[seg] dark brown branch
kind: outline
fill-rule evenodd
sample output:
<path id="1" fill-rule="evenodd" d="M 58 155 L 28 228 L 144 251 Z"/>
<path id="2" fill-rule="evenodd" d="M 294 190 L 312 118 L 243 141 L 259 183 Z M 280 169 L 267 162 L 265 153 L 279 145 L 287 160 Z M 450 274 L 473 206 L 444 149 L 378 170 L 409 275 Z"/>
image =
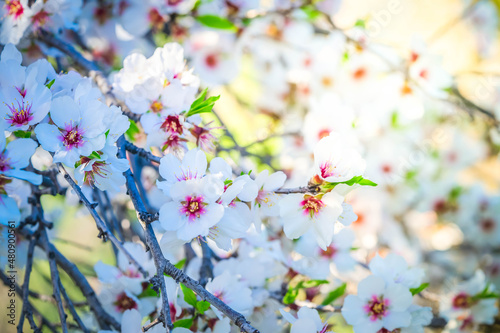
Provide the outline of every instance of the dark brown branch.
<path id="1" fill-rule="evenodd" d="M 56 261 L 54 253 L 50 245 L 45 227 L 40 223 L 39 229 L 41 242 L 45 247 L 49 263 L 51 275 L 51 279 L 53 288 L 53 297 L 55 298 L 60 320 L 62 331 L 63 333 L 67 333 L 68 331 L 66 320 L 66 316 L 62 302 L 61 296 L 60 285 L 60 279 Z"/>
<path id="2" fill-rule="evenodd" d="M 85 277 L 80 271 L 77 266 L 60 253 L 53 244 L 45 244 L 39 240 L 36 244 L 45 251 L 49 248 L 52 250 L 55 259 L 57 263 L 69 276 L 80 290 L 85 297 L 90 308 L 94 314 L 98 322 L 102 329 L 108 330 L 112 327 L 119 330 L 121 326 L 117 321 L 104 310 L 94 291 Z M 20 234 L 26 238 L 34 236 L 31 232 L 25 229 L 19 230 Z"/>
<path id="3" fill-rule="evenodd" d="M 28 311 L 31 310 L 28 300 L 29 294 L 29 285 L 33 264 L 33 254 L 36 242 L 36 238 L 38 238 L 38 234 L 35 234 L 33 238 L 29 240 L 27 255 L 27 259 L 25 271 L 24 280 L 22 287 L 22 300 L 23 304 L 19 321 L 17 328 L 17 333 L 23 333 L 23 327 L 25 315 L 29 320 Z M 30 321 L 31 330 L 35 331 L 39 330 L 34 321 Z"/>
<path id="4" fill-rule="evenodd" d="M 103 236 L 105 240 L 107 237 L 111 241 L 127 258 L 141 273 L 145 278 L 149 275 L 144 269 L 129 252 L 125 249 L 123 245 L 109 230 L 106 225 L 97 212 L 93 206 L 85 196 L 81 189 L 67 172 L 62 164 L 57 163 L 59 170 L 66 180 L 70 185 L 84 204 L 91 214 L 95 221 L 100 232 L 99 236 Z"/>
<path id="5" fill-rule="evenodd" d="M 149 152 L 142 148 L 140 148 L 136 146 L 132 143 L 128 141 L 125 141 L 125 149 L 131 153 L 139 156 L 144 158 L 148 160 L 159 164 L 160 162 L 161 157 L 159 157 Z"/>
<path id="6" fill-rule="evenodd" d="M 209 292 L 196 281 L 186 275 L 183 271 L 178 269 L 164 257 L 151 224 L 141 221 L 144 229 L 147 246 L 150 250 L 156 265 L 159 275 L 168 274 L 178 283 L 182 283 L 199 295 L 202 299 L 207 301 L 217 308 L 239 327 L 241 331 L 248 333 L 259 333 L 259 331 L 250 325 L 244 316 L 234 310 L 218 298 Z M 128 193 L 137 212 L 139 217 L 146 212 L 146 207 L 142 201 L 131 171 L 127 170 L 124 174 L 126 179 L 126 184 Z M 117 142 L 119 149 L 118 157 L 125 158 L 124 139 L 123 136 Z"/>
<path id="7" fill-rule="evenodd" d="M 204 287 L 205 287 L 209 280 L 213 278 L 213 265 L 211 260 L 211 256 L 212 252 L 206 240 L 206 238 L 204 238 L 200 239 L 200 241 L 201 246 L 202 250 L 202 263 L 200 267 L 200 284 Z"/>
<path id="8" fill-rule="evenodd" d="M 46 326 L 51 332 L 56 333 L 57 332 L 53 324 L 45 317 L 39 313 L 29 300 L 27 301 L 28 307 L 27 313 L 28 317 L 29 322 L 30 320 L 30 325 L 36 326 L 36 323 L 32 322 L 33 318 L 33 314 L 34 314 L 40 317 L 41 327 Z M 0 269 L 0 278 L 4 284 L 4 285 L 9 287 L 11 284 L 7 275 Z M 23 291 L 20 286 L 16 282 L 15 287 L 16 293 L 24 299 L 24 295 Z M 42 332 L 39 329 L 38 332 Z"/>
<path id="9" fill-rule="evenodd" d="M 79 327 L 85 333 L 90 333 L 89 329 L 86 328 L 77 312 L 73 303 L 69 297 L 64 287 L 61 282 L 59 280 L 61 292 L 65 300 L 66 306 L 69 310 L 72 316 L 77 323 Z"/>

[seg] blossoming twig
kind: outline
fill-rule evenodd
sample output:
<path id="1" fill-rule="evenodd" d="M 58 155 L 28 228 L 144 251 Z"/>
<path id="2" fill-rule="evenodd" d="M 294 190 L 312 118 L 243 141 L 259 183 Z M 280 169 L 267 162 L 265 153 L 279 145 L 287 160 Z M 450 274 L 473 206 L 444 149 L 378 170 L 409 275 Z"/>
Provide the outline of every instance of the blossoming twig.
<path id="1" fill-rule="evenodd" d="M 159 164 L 160 162 L 161 157 L 152 154 L 152 153 L 145 150 L 136 146 L 132 143 L 128 141 L 125 141 L 125 149 L 131 153 L 134 154 L 138 155 L 141 157 L 148 159 L 148 160 Z"/>
<path id="2" fill-rule="evenodd" d="M 259 331 L 250 325 L 244 316 L 234 310 L 218 298 L 206 290 L 199 282 L 192 279 L 181 270 L 178 269 L 168 260 L 164 256 L 154 233 L 152 226 L 145 221 L 141 220 L 145 233 L 146 244 L 150 250 L 154 260 L 158 272 L 169 274 L 177 283 L 182 283 L 187 287 L 194 291 L 198 296 L 207 301 L 218 309 L 232 320 L 243 332 L 250 333 L 259 333 Z M 128 170 L 123 173 L 126 179 L 126 186 L 132 202 L 138 214 L 139 218 L 148 214 L 140 196 L 131 171 Z M 118 155 L 121 159 L 125 157 L 124 137 L 122 136 L 117 142 L 119 149 Z M 166 298 L 166 294 L 162 293 L 162 297 Z M 165 307 L 165 302 L 163 299 L 162 303 Z"/>
<path id="3" fill-rule="evenodd" d="M 93 206 L 88 200 L 83 193 L 81 189 L 67 172 L 62 164 L 58 163 L 59 170 L 66 180 L 74 190 L 80 199 L 88 209 L 95 221 L 100 232 L 99 236 L 103 236 L 104 239 L 109 238 L 114 245 L 124 253 L 129 261 L 136 266 L 143 276 L 147 278 L 148 274 L 144 269 L 131 255 L 123 246 L 123 245 L 109 230 Z"/>

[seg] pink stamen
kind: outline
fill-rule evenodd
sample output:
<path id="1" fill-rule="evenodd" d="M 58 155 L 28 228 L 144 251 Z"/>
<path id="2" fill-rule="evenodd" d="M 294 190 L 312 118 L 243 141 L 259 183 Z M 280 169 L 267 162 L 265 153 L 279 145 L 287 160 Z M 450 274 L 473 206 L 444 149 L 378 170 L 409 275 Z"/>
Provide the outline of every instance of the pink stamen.
<path id="1" fill-rule="evenodd" d="M 187 216 L 189 221 L 193 222 L 207 212 L 205 208 L 206 204 L 203 201 L 204 198 L 201 196 L 187 196 L 183 202 L 182 201 L 182 206 L 180 210 L 181 214 Z"/>

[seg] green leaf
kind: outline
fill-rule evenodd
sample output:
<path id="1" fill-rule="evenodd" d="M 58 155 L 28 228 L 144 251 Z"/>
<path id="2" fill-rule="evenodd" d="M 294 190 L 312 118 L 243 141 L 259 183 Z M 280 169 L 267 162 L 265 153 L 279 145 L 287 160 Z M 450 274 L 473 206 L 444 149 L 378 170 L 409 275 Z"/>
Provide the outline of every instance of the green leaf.
<path id="1" fill-rule="evenodd" d="M 358 184 L 362 186 L 377 186 L 377 184 L 367 179 L 363 178 L 363 176 L 356 176 L 347 181 L 332 183 L 327 183 L 324 185 L 322 185 L 323 188 L 328 189 L 332 189 L 339 184 L 345 184 L 349 186 L 354 186 L 352 185 Z"/>
<path id="2" fill-rule="evenodd" d="M 340 297 L 344 295 L 347 285 L 348 284 L 344 283 L 343 284 L 329 293 L 323 301 L 322 304 L 323 306 L 331 304 L 333 302 Z"/>
<path id="3" fill-rule="evenodd" d="M 410 293 L 411 291 L 412 295 L 415 295 L 421 292 L 429 286 L 429 283 L 423 283 L 418 287 L 414 288 L 410 288 Z"/>
<path id="4" fill-rule="evenodd" d="M 140 133 L 140 130 L 136 123 L 133 120 L 129 119 L 130 123 L 130 127 L 129 128 L 125 133 L 125 135 L 129 141 L 135 142 L 135 136 Z"/>
<path id="5" fill-rule="evenodd" d="M 303 288 L 311 288 L 316 287 L 323 284 L 327 284 L 330 282 L 326 280 L 310 280 L 308 281 L 307 281 L 300 283 L 300 286 Z"/>
<path id="6" fill-rule="evenodd" d="M 180 282 L 181 289 L 184 295 L 184 300 L 189 304 L 196 308 L 197 302 L 198 302 L 197 299 L 196 294 L 190 289 L 185 286 L 181 283 Z"/>
<path id="7" fill-rule="evenodd" d="M 299 291 L 299 289 L 297 288 L 289 287 L 289 288 L 283 299 L 283 303 L 286 304 L 290 304 L 294 303 L 295 300 L 298 295 Z"/>
<path id="8" fill-rule="evenodd" d="M 311 280 L 307 281 L 301 281 L 294 287 L 289 287 L 283 299 L 283 303 L 286 304 L 290 304 L 294 303 L 295 300 L 299 293 L 299 289 L 304 289 L 316 287 L 323 284 L 327 284 L 330 283 L 326 280 Z"/>
<path id="9" fill-rule="evenodd" d="M 472 300 L 477 301 L 477 300 L 486 299 L 493 299 L 500 298 L 500 294 L 496 293 L 492 290 L 490 290 L 490 286 L 492 286 L 488 283 L 484 289 L 478 294 L 472 297 Z"/>
<path id="10" fill-rule="evenodd" d="M 193 318 L 184 318 L 186 319 L 181 319 L 177 320 L 173 323 L 173 327 L 175 328 L 180 327 L 188 329 L 193 325 Z"/>
<path id="11" fill-rule="evenodd" d="M 204 15 L 196 17 L 196 20 L 202 24 L 208 27 L 217 29 L 233 31 L 237 31 L 237 27 L 230 21 L 228 19 L 224 18 L 214 15 Z"/>
<path id="12" fill-rule="evenodd" d="M 186 261 L 185 257 L 184 259 L 182 259 L 175 264 L 175 267 L 178 269 L 182 269 L 184 266 L 186 262 Z"/>
<path id="13" fill-rule="evenodd" d="M 16 137 L 21 138 L 30 138 L 31 136 L 31 132 L 29 131 L 25 131 L 17 130 L 19 131 L 14 131 L 13 133 Z"/>
<path id="14" fill-rule="evenodd" d="M 218 96 L 214 96 L 210 97 L 205 100 L 205 99 L 208 89 L 205 89 L 197 98 L 192 104 L 189 111 L 185 114 L 186 118 L 198 114 L 211 112 L 213 108 L 215 103 L 220 97 L 220 95 Z"/>
<path id="15" fill-rule="evenodd" d="M 362 19 L 358 19 L 355 24 L 355 25 L 353 26 L 358 27 L 365 29 L 366 27 L 366 21 Z"/>
<path id="16" fill-rule="evenodd" d="M 312 21 L 313 21 L 316 19 L 321 16 L 321 12 L 318 10 L 312 5 L 307 5 L 301 8 L 301 10 L 306 14 L 308 19 Z"/>
<path id="17" fill-rule="evenodd" d="M 55 81 L 55 79 L 52 80 L 46 84 L 46 86 L 49 90 L 51 88 Z"/>
<path id="18" fill-rule="evenodd" d="M 100 159 L 101 157 L 101 156 L 98 152 L 94 151 L 88 156 L 88 158 L 93 159 Z"/>
<path id="19" fill-rule="evenodd" d="M 151 284 L 149 284 L 147 288 L 140 294 L 137 296 L 138 298 L 149 297 L 155 297 L 159 296 L 159 293 L 152 289 L 153 285 Z"/>
<path id="20" fill-rule="evenodd" d="M 203 315 L 205 311 L 207 311 L 210 307 L 210 303 L 206 301 L 198 301 L 196 305 L 196 308 L 201 315 Z"/>

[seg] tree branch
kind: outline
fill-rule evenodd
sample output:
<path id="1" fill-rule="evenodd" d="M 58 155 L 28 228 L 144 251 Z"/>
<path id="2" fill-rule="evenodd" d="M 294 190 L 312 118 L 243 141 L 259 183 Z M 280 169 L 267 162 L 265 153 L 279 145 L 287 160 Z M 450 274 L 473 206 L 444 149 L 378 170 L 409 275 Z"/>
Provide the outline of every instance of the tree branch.
<path id="1" fill-rule="evenodd" d="M 49 263 L 51 275 L 52 284 L 53 288 L 53 297 L 55 298 L 60 320 L 63 333 L 67 333 L 68 331 L 66 320 L 66 316 L 62 302 L 61 296 L 60 285 L 60 279 L 58 271 L 54 253 L 50 245 L 46 231 L 45 227 L 41 223 L 39 226 L 40 238 L 45 247 Z"/>
<path id="2" fill-rule="evenodd" d="M 178 269 L 165 258 L 160 247 L 151 224 L 141 220 L 144 229 L 147 246 L 150 250 L 156 265 L 158 272 L 169 274 L 177 283 L 182 283 L 186 286 L 191 289 L 203 299 L 209 302 L 232 320 L 243 332 L 250 333 L 259 333 L 259 331 L 250 325 L 244 316 L 234 310 L 209 292 L 196 281 L 189 277 L 182 271 Z M 126 184 L 128 193 L 140 219 L 141 215 L 146 212 L 146 207 L 142 201 L 131 171 L 127 170 L 124 174 L 126 179 Z M 127 157 L 124 146 L 125 137 L 121 136 L 117 143 L 119 148 L 118 155 L 121 158 Z M 164 300 L 162 303 L 165 304 Z"/>
<path id="3" fill-rule="evenodd" d="M 98 214 L 94 207 L 88 200 L 85 196 L 81 189 L 67 172 L 64 167 L 61 163 L 57 163 L 60 172 L 73 189 L 89 211 L 94 219 L 100 232 L 98 237 L 102 236 L 104 240 L 108 237 L 111 241 L 127 258 L 141 273 L 145 278 L 149 275 L 144 269 L 128 251 L 124 248 L 122 243 L 111 233 L 104 222 Z"/>

